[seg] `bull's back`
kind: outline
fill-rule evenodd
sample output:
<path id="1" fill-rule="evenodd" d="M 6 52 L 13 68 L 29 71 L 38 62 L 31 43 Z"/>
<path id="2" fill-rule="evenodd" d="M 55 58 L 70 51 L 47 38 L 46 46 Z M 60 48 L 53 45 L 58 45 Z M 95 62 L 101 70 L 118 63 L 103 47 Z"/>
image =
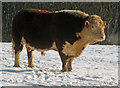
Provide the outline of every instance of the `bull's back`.
<path id="1" fill-rule="evenodd" d="M 56 33 L 55 35 L 56 30 L 55 13 L 45 13 L 37 11 L 23 10 L 19 12 L 14 19 L 13 24 L 14 28 L 13 26 L 13 31 L 17 31 L 19 34 L 20 35 L 25 39 L 26 43 L 30 44 L 30 45 L 35 47 L 36 48 L 49 48 L 55 40 L 56 36 L 55 38 Z"/>

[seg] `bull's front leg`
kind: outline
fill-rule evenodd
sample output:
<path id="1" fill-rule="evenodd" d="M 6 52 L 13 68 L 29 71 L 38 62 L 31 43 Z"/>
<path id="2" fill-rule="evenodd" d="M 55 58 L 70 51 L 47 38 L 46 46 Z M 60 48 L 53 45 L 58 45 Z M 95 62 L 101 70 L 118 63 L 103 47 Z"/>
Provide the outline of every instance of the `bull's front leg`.
<path id="1" fill-rule="evenodd" d="M 60 71 L 64 72 L 68 72 L 72 71 L 72 64 L 73 58 L 68 58 L 62 61 L 62 70 Z"/>
<path id="2" fill-rule="evenodd" d="M 73 58 L 70 58 L 68 62 L 67 67 L 68 71 L 72 71 L 72 64 Z"/>
<path id="3" fill-rule="evenodd" d="M 62 60 L 62 59 L 61 57 L 62 63 L 62 68 L 61 72 L 69 72 L 68 67 L 68 60 Z"/>
<path id="4" fill-rule="evenodd" d="M 62 52 L 63 51 L 59 51 L 59 54 L 61 58 L 62 64 L 62 70 L 60 71 L 64 72 L 68 72 L 68 66 L 67 68 L 68 64 L 67 66 L 69 60 L 68 59 Z"/>
<path id="5" fill-rule="evenodd" d="M 62 70 L 60 71 L 64 72 L 68 72 L 72 70 L 72 64 L 71 66 L 72 60 L 72 59 L 64 54 L 62 51 L 63 47 L 62 49 L 63 44 L 62 43 L 58 43 L 57 45 L 56 43 L 58 50 L 59 54 L 61 58 L 62 64 Z"/>

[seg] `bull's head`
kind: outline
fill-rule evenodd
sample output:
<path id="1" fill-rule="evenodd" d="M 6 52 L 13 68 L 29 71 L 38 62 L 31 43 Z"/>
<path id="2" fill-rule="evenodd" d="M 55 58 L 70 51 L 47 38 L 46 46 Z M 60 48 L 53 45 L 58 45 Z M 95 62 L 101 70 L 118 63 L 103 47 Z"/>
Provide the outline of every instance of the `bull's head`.
<path id="1" fill-rule="evenodd" d="M 104 29 L 108 27 L 108 23 L 107 22 L 103 22 L 103 20 L 101 19 L 102 18 L 96 15 L 93 15 L 89 16 L 89 17 L 87 21 L 86 20 L 84 24 L 85 28 L 84 34 L 87 36 L 85 36 L 87 40 L 88 39 L 90 42 L 91 43 L 92 43 L 105 40 L 105 36 Z"/>

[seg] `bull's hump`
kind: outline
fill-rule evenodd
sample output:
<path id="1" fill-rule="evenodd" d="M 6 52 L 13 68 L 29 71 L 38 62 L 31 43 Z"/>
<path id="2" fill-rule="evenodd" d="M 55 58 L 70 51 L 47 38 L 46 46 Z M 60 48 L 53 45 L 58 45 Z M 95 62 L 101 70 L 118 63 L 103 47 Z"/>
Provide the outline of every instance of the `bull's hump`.
<path id="1" fill-rule="evenodd" d="M 55 13 L 55 11 L 50 11 L 38 9 L 23 9 L 30 12 L 34 12 L 45 13 Z"/>
<path id="2" fill-rule="evenodd" d="M 57 11 L 55 12 L 60 12 L 67 13 L 71 15 L 73 15 L 79 17 L 85 18 L 89 16 L 90 15 L 86 13 L 79 10 L 59 10 L 61 11 Z"/>

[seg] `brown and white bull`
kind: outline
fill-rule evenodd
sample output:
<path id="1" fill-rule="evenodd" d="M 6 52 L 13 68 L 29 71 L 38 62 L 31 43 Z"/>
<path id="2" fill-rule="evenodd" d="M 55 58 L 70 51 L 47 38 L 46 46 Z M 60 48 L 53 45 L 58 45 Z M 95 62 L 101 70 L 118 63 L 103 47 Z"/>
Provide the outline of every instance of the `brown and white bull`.
<path id="1" fill-rule="evenodd" d="M 94 15 L 89 15 L 79 10 L 69 10 L 53 11 L 49 11 L 37 9 L 24 9 L 26 10 L 22 10 L 14 17 L 12 25 L 12 32 L 13 48 L 15 51 L 15 67 L 19 67 L 19 57 L 25 43 L 27 49 L 28 59 L 28 66 L 30 67 L 34 67 L 33 62 L 33 53 L 35 49 L 42 52 L 43 55 L 44 53 L 44 51 L 50 50 L 54 50 L 58 51 L 61 58 L 62 64 L 62 72 L 67 72 L 72 71 L 72 64 L 73 58 L 77 57 L 81 55 L 85 47 L 89 44 L 91 44 L 96 43 L 96 42 L 105 40 L 105 36 L 104 29 L 107 28 L 108 24 L 107 22 L 103 22 L 103 21 L 100 16 Z"/>

